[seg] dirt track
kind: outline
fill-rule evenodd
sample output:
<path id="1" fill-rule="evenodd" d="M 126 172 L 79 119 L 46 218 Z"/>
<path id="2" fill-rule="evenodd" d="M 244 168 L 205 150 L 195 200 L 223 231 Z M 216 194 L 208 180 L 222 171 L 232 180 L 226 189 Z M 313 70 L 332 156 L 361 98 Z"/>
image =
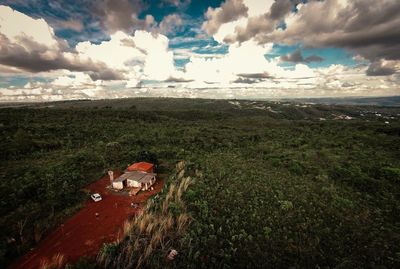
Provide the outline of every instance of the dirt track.
<path id="1" fill-rule="evenodd" d="M 63 255 L 65 262 L 73 263 L 83 256 L 93 257 L 97 254 L 103 243 L 114 241 L 120 237 L 122 233 L 123 224 L 129 217 L 134 215 L 141 208 L 135 209 L 130 206 L 130 202 L 142 203 L 150 197 L 161 190 L 164 182 L 158 178 L 153 191 L 140 192 L 137 196 L 132 197 L 124 195 L 116 194 L 106 188 L 109 183 L 108 175 L 87 187 L 92 193 L 96 192 L 102 195 L 103 200 L 96 203 L 91 200 L 87 201 L 84 208 L 67 220 L 59 227 L 42 240 L 35 248 L 11 266 L 10 268 L 32 269 L 39 268 L 44 262 L 49 261 L 57 254 Z M 115 177 L 119 176 L 121 172 L 114 172 Z M 98 212 L 98 217 L 95 216 Z"/>

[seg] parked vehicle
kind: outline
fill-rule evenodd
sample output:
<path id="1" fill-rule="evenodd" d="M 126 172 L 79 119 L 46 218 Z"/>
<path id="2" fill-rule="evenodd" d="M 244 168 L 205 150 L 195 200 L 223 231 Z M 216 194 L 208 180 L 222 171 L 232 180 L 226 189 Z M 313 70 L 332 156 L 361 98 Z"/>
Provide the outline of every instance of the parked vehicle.
<path id="1" fill-rule="evenodd" d="M 102 200 L 102 198 L 100 194 L 99 193 L 95 193 L 91 195 L 91 197 L 94 202 L 98 202 Z"/>

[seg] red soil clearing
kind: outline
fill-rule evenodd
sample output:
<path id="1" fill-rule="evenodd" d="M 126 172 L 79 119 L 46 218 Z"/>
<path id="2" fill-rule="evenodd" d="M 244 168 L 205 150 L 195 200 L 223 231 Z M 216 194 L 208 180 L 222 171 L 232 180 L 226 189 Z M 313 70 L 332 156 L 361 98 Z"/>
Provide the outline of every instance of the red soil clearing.
<path id="1" fill-rule="evenodd" d="M 63 264 L 76 262 L 81 256 L 95 257 L 100 249 L 103 243 L 116 241 L 121 238 L 123 231 L 123 225 L 126 220 L 137 212 L 140 208 L 132 208 L 130 203 L 143 203 L 151 196 L 159 192 L 163 186 L 163 180 L 158 179 L 153 186 L 155 190 L 143 192 L 131 197 L 127 195 L 118 194 L 106 188 L 110 183 L 108 176 L 104 176 L 102 179 L 85 187 L 92 193 L 100 193 L 103 199 L 101 202 L 95 202 L 91 200 L 87 201 L 84 208 L 67 220 L 59 227 L 39 243 L 36 248 L 29 252 L 9 268 L 19 268 L 30 269 L 39 268 L 45 263 L 50 262 L 54 256 L 59 254 L 63 255 Z M 122 173 L 118 172 L 114 172 L 114 179 Z"/>

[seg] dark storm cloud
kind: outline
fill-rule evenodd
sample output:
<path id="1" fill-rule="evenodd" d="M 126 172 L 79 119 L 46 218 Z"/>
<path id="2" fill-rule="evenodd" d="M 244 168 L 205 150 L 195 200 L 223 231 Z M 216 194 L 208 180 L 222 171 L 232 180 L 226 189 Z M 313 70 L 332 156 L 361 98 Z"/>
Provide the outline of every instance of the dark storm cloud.
<path id="1" fill-rule="evenodd" d="M 253 84 L 256 83 L 263 81 L 267 79 L 272 79 L 273 77 L 266 72 L 262 73 L 243 73 L 237 74 L 238 78 L 234 81 L 232 82 L 237 83 Z"/>
<path id="2" fill-rule="evenodd" d="M 269 12 L 265 14 L 254 17 L 250 17 L 246 26 L 247 27 L 237 27 L 235 34 L 225 37 L 224 41 L 228 43 L 240 42 L 244 42 L 252 38 L 260 33 L 268 32 L 267 33 L 274 31 L 278 25 L 286 15 L 290 13 L 293 7 L 293 2 L 290 0 L 281 0 L 279 1 L 275 1 L 272 5 Z"/>
<path id="3" fill-rule="evenodd" d="M 96 68 L 92 68 L 97 71 L 90 71 L 88 72 L 91 79 L 95 81 L 98 80 L 109 80 L 107 81 L 114 80 L 121 80 L 125 79 L 121 72 L 118 72 L 118 71 L 106 68 L 101 68 L 102 65 L 96 65 Z"/>
<path id="4" fill-rule="evenodd" d="M 322 57 L 316 55 L 312 55 L 308 57 L 304 58 L 302 54 L 300 49 L 297 50 L 290 54 L 281 56 L 280 58 L 281 60 L 286 62 L 301 63 L 320 62 L 324 60 Z"/>
<path id="5" fill-rule="evenodd" d="M 400 60 L 400 1 L 394 0 L 377 1 L 373 0 L 358 0 L 343 2 L 336 0 L 314 1 L 308 1 L 293 15 L 291 5 L 297 1 L 282 0 L 274 2 L 269 12 L 257 17 L 249 18 L 247 25 L 243 27 L 237 27 L 233 33 L 225 37 L 224 41 L 229 43 L 242 42 L 253 39 L 260 43 L 266 43 L 270 42 L 293 45 L 300 43 L 307 47 L 334 47 L 347 49 L 373 62 L 383 59 L 390 60 Z M 294 16 L 284 30 L 278 27 L 289 13 Z M 312 61 L 321 60 L 314 57 L 307 60 Z"/>
<path id="6" fill-rule="evenodd" d="M 394 66 L 392 65 L 385 65 L 382 61 L 378 61 L 370 64 L 366 72 L 367 76 L 386 76 L 395 74 L 396 70 Z"/>
<path id="7" fill-rule="evenodd" d="M 91 6 L 92 13 L 93 13 L 103 27 L 105 29 L 109 32 L 112 33 L 119 30 L 127 32 L 137 29 L 143 29 L 151 26 L 154 22 L 154 18 L 150 15 L 145 17 L 145 19 L 139 19 L 138 16 L 146 7 L 143 1 L 135 0 L 131 1 L 127 0 L 105 0 L 98 2 L 94 2 Z"/>
<path id="8" fill-rule="evenodd" d="M 268 79 L 273 78 L 272 76 L 265 72 L 263 73 L 244 73 L 238 74 L 236 75 L 243 78 L 260 79 Z"/>
<path id="9" fill-rule="evenodd" d="M 234 21 L 241 17 L 247 17 L 247 13 L 248 9 L 244 4 L 242 0 L 227 0 L 221 5 L 221 7 L 216 9 L 210 8 L 206 12 L 207 21 L 203 23 L 202 28 L 210 35 L 216 33 L 221 25 L 229 22 Z"/>
<path id="10" fill-rule="evenodd" d="M 254 18 L 249 18 L 247 26 L 236 28 L 235 33 L 225 37 L 224 41 L 229 43 L 246 41 L 253 38 L 260 43 L 275 42 L 291 45 L 301 43 L 307 47 L 332 47 L 343 48 L 363 57 L 371 62 L 366 75 L 390 75 L 397 71 L 391 67 L 377 65 L 382 60 L 400 60 L 400 1 L 396 0 L 377 1 L 373 0 L 355 0 L 342 3 L 336 0 L 326 0 L 324 1 L 309 1 L 296 13 L 295 18 L 287 28 L 277 30 L 278 24 L 289 14 L 287 1 L 276 1 L 267 14 Z M 305 59 L 297 51 L 295 54 L 283 56 L 282 60 L 294 62 L 301 62 L 322 61 L 319 57 L 311 56 Z"/>
<path id="11" fill-rule="evenodd" d="M 232 82 L 235 83 L 239 83 L 248 84 L 252 84 L 260 82 L 260 80 L 256 79 L 246 78 L 242 78 L 240 77 L 238 78 Z"/>
<path id="12" fill-rule="evenodd" d="M 191 79 L 178 78 L 174 77 L 170 77 L 166 80 L 164 81 L 167 82 L 181 83 L 185 83 L 195 81 Z"/>
<path id="13" fill-rule="evenodd" d="M 372 61 L 378 60 L 382 58 L 389 59 L 400 59 L 400 28 L 400 1 L 394 0 L 381 1 L 365 0 L 361 1 L 359 0 L 351 1 L 347 7 L 336 12 L 335 18 L 331 14 L 338 5 L 336 1 L 330 0 L 326 0 L 327 4 L 319 3 L 309 3 L 315 7 L 308 10 L 301 15 L 301 19 L 305 21 L 304 25 L 291 32 L 297 40 L 302 40 L 309 46 L 328 46 L 346 48 L 355 52 Z M 330 17 L 332 19 L 325 19 Z"/>
<path id="14" fill-rule="evenodd" d="M 281 19 L 292 10 L 293 6 L 293 5 L 292 1 L 288 0 L 280 0 L 274 2 L 271 7 L 269 17 L 273 20 L 279 20 Z"/>
<path id="15" fill-rule="evenodd" d="M 49 48 L 33 41 L 28 38 L 20 38 L 17 43 L 11 43 L 4 35 L 0 34 L 0 64 L 3 65 L 18 68 L 18 69 L 34 73 L 64 69 L 74 71 L 89 72 L 93 78 L 107 80 L 116 80 L 124 78 L 121 73 L 109 69 L 105 64 L 99 63 L 95 63 L 89 60 L 82 61 L 77 54 L 69 53 L 70 57 L 66 57 L 64 53 L 59 50 L 49 50 Z"/>

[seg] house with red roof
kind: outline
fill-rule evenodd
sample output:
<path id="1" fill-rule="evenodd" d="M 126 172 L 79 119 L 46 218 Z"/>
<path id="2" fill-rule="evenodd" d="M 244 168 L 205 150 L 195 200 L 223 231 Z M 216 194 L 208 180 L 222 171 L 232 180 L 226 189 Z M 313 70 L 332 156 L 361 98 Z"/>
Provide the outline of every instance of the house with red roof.
<path id="1" fill-rule="evenodd" d="M 139 163 L 135 163 L 129 166 L 128 165 L 127 171 L 133 172 L 131 171 L 137 171 L 149 173 L 153 173 L 154 171 L 154 164 L 146 162 L 137 162 Z"/>
<path id="2" fill-rule="evenodd" d="M 154 172 L 154 164 L 145 162 L 139 162 L 133 164 L 129 166 L 121 176 L 116 179 L 112 181 L 112 187 L 115 189 L 121 190 L 127 187 L 133 188 L 138 190 L 149 190 L 156 180 L 156 175 Z"/>

